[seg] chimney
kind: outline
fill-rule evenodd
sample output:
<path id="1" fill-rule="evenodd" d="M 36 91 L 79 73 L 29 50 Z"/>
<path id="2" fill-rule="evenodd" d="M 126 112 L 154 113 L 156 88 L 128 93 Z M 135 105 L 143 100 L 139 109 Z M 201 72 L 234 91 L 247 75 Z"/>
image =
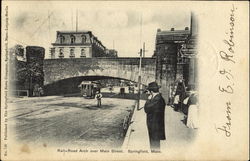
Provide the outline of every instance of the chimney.
<path id="1" fill-rule="evenodd" d="M 161 32 L 161 28 L 160 30 L 158 27 L 157 32 Z"/>
<path id="2" fill-rule="evenodd" d="M 171 31 L 174 31 L 174 28 L 171 28 Z"/>
<path id="3" fill-rule="evenodd" d="M 189 30 L 189 27 L 185 27 L 185 30 Z"/>

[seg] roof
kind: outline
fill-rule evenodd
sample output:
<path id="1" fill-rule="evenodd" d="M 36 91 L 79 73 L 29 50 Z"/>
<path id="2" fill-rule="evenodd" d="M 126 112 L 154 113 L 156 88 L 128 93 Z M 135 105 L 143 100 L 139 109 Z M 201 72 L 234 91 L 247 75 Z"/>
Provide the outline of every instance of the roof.
<path id="1" fill-rule="evenodd" d="M 156 44 L 160 44 L 166 42 L 177 42 L 175 43 L 185 41 L 191 33 L 190 34 L 190 30 L 175 30 L 173 31 L 158 31 L 156 35 L 156 40 L 157 40 Z"/>
<path id="2" fill-rule="evenodd" d="M 176 30 L 172 31 L 163 31 L 157 32 L 157 35 L 164 35 L 162 36 L 167 35 L 186 35 L 190 34 L 190 30 Z"/>
<path id="3" fill-rule="evenodd" d="M 66 30 L 64 31 L 56 31 L 59 33 L 74 34 L 72 33 L 76 34 L 74 33 L 87 33 L 92 31 L 86 30 L 81 30 L 77 31 L 73 30 L 75 31 L 69 30 L 68 31 Z"/>

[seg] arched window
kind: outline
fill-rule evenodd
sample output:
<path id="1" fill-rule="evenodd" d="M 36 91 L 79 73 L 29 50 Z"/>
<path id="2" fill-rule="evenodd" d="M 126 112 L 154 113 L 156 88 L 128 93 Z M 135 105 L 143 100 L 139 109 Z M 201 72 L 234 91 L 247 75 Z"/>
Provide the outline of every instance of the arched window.
<path id="1" fill-rule="evenodd" d="M 60 48 L 59 51 L 59 58 L 63 58 L 64 56 L 63 52 L 63 48 Z"/>
<path id="2" fill-rule="evenodd" d="M 60 38 L 60 43 L 64 43 L 65 37 L 61 35 Z"/>
<path id="3" fill-rule="evenodd" d="M 75 57 L 74 50 L 72 47 L 70 50 L 70 58 L 74 58 Z"/>
<path id="4" fill-rule="evenodd" d="M 85 43 L 86 41 L 86 36 L 84 35 L 81 36 L 82 40 L 82 43 Z"/>
<path id="5" fill-rule="evenodd" d="M 82 58 L 86 57 L 85 49 L 83 48 L 81 49 L 81 53 L 80 57 Z"/>
<path id="6" fill-rule="evenodd" d="M 71 34 L 70 39 L 71 44 L 74 43 L 75 43 L 75 37 L 76 36 L 72 35 Z"/>

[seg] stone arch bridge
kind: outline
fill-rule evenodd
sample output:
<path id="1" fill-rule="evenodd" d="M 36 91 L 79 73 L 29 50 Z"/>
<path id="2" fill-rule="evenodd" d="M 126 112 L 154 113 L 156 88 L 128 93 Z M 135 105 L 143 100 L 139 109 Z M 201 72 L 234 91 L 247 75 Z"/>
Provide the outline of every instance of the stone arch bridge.
<path id="1" fill-rule="evenodd" d="M 44 86 L 66 79 L 77 77 L 97 76 L 110 77 L 124 79 L 129 80 L 134 82 L 138 82 L 139 68 L 139 58 L 72 58 L 68 59 L 44 59 Z M 141 80 L 142 84 L 146 85 L 150 82 L 155 81 L 156 62 L 154 58 L 142 58 Z"/>

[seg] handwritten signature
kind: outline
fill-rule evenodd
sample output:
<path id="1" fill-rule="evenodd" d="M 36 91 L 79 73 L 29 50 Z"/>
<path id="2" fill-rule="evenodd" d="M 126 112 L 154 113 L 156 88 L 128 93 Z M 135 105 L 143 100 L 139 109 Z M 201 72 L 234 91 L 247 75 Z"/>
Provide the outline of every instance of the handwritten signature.
<path id="1" fill-rule="evenodd" d="M 235 8 L 233 4 L 231 10 L 230 8 L 229 25 L 229 32 L 226 32 L 228 39 L 224 39 L 223 42 L 225 43 L 227 50 L 221 50 L 219 53 L 222 63 L 220 64 L 235 64 L 235 43 L 234 39 L 235 31 L 234 33 L 235 27 L 235 13 L 237 8 Z M 225 67 L 219 70 L 219 74 L 221 75 L 222 79 L 226 80 L 222 82 L 226 83 L 218 86 L 218 90 L 223 94 L 226 96 L 230 95 L 234 93 L 234 76 L 232 73 L 231 69 Z M 223 131 L 226 137 L 230 137 L 231 135 L 231 119 L 232 121 L 231 115 L 231 111 L 232 105 L 231 101 L 226 101 L 225 106 L 226 121 L 225 124 L 217 128 L 215 124 L 215 126 L 216 131 Z"/>
<path id="2" fill-rule="evenodd" d="M 217 133 L 219 130 L 224 132 L 225 134 L 225 136 L 230 137 L 231 135 L 231 130 L 230 132 L 231 128 L 231 102 L 229 101 L 230 102 L 226 102 L 226 117 L 227 121 L 224 126 L 223 124 L 221 127 L 217 127 L 215 126 L 216 128 Z"/>

